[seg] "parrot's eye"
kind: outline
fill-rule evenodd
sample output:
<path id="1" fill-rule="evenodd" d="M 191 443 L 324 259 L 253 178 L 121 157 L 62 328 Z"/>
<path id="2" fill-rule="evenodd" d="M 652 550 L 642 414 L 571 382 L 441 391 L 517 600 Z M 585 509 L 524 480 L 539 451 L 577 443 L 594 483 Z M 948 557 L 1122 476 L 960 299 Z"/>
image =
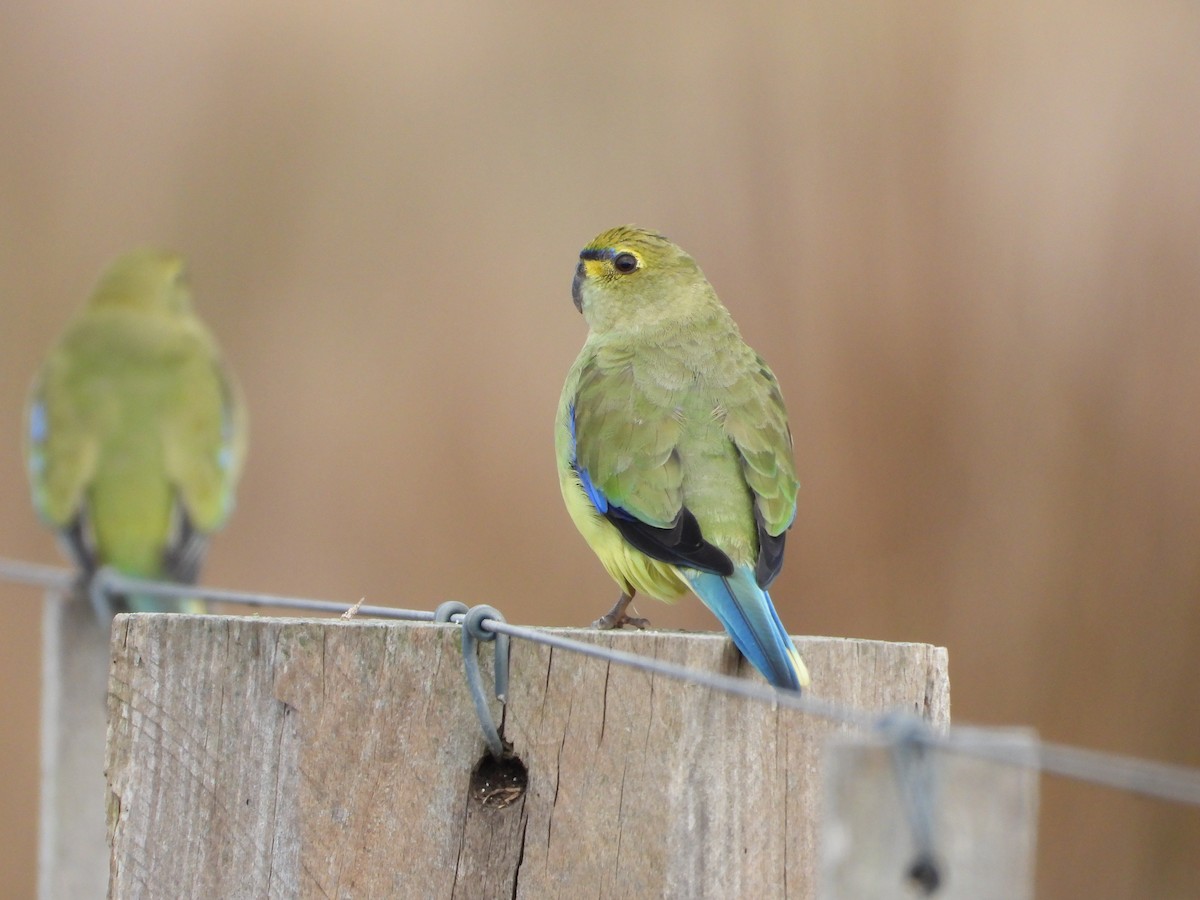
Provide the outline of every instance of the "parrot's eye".
<path id="1" fill-rule="evenodd" d="M 623 252 L 616 255 L 613 259 L 613 265 L 616 270 L 624 275 L 634 271 L 638 268 L 639 262 L 636 256 L 628 252 Z"/>

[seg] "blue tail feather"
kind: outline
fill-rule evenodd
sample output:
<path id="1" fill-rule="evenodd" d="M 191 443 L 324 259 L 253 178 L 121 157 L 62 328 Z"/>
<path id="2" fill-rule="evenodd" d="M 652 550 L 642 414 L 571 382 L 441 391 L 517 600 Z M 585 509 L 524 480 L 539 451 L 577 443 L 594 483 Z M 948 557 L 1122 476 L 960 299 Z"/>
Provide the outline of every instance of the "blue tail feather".
<path id="1" fill-rule="evenodd" d="M 693 570 L 683 570 L 684 575 L 695 592 L 720 621 L 740 651 L 773 686 L 799 692 L 807 683 L 807 674 L 791 639 L 778 617 L 768 593 L 758 586 L 752 568 L 741 566 L 729 577 Z"/>

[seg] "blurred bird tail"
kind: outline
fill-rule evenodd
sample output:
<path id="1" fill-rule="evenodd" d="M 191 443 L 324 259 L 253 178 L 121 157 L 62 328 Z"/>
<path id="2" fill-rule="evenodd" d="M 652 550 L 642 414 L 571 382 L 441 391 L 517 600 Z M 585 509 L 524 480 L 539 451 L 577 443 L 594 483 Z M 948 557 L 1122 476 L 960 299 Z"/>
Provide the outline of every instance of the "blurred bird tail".
<path id="1" fill-rule="evenodd" d="M 127 592 L 115 589 L 111 579 L 118 576 L 105 567 L 98 571 L 82 574 L 75 589 L 89 600 L 102 626 L 108 628 L 114 615 L 122 613 L 168 613 L 203 614 L 208 611 L 206 602 L 198 598 L 186 598 L 164 597 L 138 593 L 136 589 Z"/>
<path id="2" fill-rule="evenodd" d="M 757 584 L 751 567 L 738 567 L 732 576 L 724 577 L 716 574 L 687 570 L 683 572 L 693 590 L 720 621 L 740 651 L 773 686 L 798 692 L 810 683 L 809 674 L 791 638 L 781 623 L 768 594 Z"/>

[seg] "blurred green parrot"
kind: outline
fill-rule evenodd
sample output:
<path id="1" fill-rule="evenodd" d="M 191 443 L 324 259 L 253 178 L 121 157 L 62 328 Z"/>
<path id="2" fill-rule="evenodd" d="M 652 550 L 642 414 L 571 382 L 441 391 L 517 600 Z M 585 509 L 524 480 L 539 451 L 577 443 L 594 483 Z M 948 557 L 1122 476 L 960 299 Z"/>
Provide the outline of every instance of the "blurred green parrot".
<path id="1" fill-rule="evenodd" d="M 58 532 L 62 546 L 79 571 L 82 590 L 101 566 L 110 566 L 124 575 L 190 584 L 196 581 L 210 534 L 222 526 L 231 513 L 245 449 L 246 415 L 238 386 L 224 368 L 213 336 L 193 313 L 184 260 L 174 254 L 143 248 L 120 257 L 103 273 L 88 302 L 53 347 L 33 385 L 26 410 L 26 457 L 34 505 L 42 520 Z M 160 600 L 135 594 L 96 610 L 103 617 L 122 611 L 204 611 L 201 601 Z"/>
<path id="2" fill-rule="evenodd" d="M 645 620 L 628 617 L 626 609 L 637 590 L 669 602 L 692 590 L 718 618 L 740 651 L 774 687 L 798 692 L 810 682 L 807 671 L 766 590 L 782 567 L 786 531 L 794 521 L 798 488 L 790 432 L 778 382 L 764 361 L 742 340 L 737 327 L 694 260 L 663 236 L 627 225 L 602 233 L 582 250 L 572 286 L 573 301 L 589 325 L 589 335 L 565 382 L 554 430 L 560 486 L 572 520 L 622 591 L 621 598 L 596 627 L 646 626 Z"/>

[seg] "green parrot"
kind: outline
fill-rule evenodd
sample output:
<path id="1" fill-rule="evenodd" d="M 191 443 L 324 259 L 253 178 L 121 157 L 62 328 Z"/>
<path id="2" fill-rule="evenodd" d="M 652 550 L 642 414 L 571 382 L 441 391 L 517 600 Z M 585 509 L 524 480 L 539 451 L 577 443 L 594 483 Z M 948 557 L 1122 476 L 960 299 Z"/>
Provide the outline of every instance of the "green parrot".
<path id="1" fill-rule="evenodd" d="M 238 386 L 224 368 L 214 339 L 192 310 L 184 260 L 172 254 L 144 248 L 119 257 L 104 272 L 87 303 L 53 347 L 33 385 L 26 410 L 26 456 L 34 506 L 43 521 L 56 530 L 66 553 L 79 570 L 83 590 L 98 568 L 107 565 L 128 576 L 195 583 L 210 533 L 221 527 L 231 513 L 245 449 L 246 417 Z M 203 611 L 203 603 L 132 596 L 97 611 L 102 617 L 120 611 Z"/>
<path id="2" fill-rule="evenodd" d="M 777 688 L 798 691 L 809 684 L 809 675 L 766 590 L 782 567 L 786 531 L 794 521 L 798 488 L 790 432 L 778 382 L 764 361 L 741 338 L 736 325 L 694 260 L 663 236 L 631 225 L 602 232 L 582 250 L 572 286 L 573 301 L 589 325 L 589 335 L 565 382 L 556 420 L 556 454 L 561 488 L 571 519 L 623 592 L 615 607 L 594 625 L 604 628 L 648 624 L 625 613 L 637 590 L 669 602 L 692 590 L 715 614 L 743 655 Z"/>

